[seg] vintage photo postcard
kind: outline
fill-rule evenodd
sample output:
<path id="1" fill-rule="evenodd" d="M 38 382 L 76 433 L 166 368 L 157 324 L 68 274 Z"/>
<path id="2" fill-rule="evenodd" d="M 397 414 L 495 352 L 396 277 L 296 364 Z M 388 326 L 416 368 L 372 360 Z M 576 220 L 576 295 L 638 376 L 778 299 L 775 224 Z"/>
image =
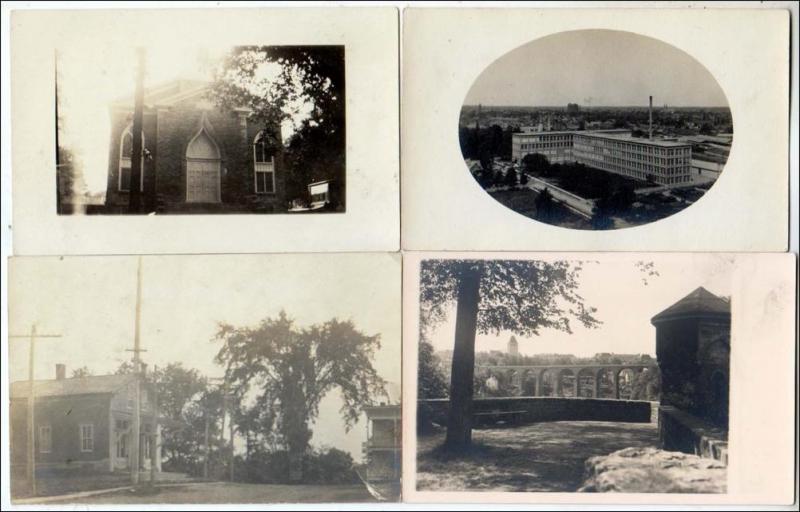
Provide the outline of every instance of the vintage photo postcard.
<path id="1" fill-rule="evenodd" d="M 411 9 L 404 11 L 403 198 L 403 247 L 412 250 L 717 250 L 785 250 L 787 245 L 789 30 L 789 11 L 777 9 L 741 10 L 573 10 Z"/>
<path id="2" fill-rule="evenodd" d="M 320 255 L 16 257 L 9 262 L 9 344 L 5 376 L 9 400 L 3 405 L 10 472 L 2 494 L 14 505 L 235 504 L 368 502 L 400 500 L 401 441 L 400 388 L 401 368 L 400 259 L 397 255 L 352 253 Z"/>
<path id="3" fill-rule="evenodd" d="M 794 463 L 796 256 L 792 254 L 672 253 L 410 253 L 404 260 L 404 499 L 416 502 L 490 502 L 614 504 L 789 504 L 793 501 Z M 765 393 L 765 389 L 782 389 L 781 393 Z"/>
<path id="4" fill-rule="evenodd" d="M 199 48 L 194 52 L 163 48 L 148 52 L 146 48 L 93 47 L 96 56 L 82 48 L 55 52 L 57 213 L 66 215 L 119 214 L 316 213 L 346 211 L 345 118 L 345 46 L 242 46 L 230 48 Z M 86 60 L 91 59 L 95 65 L 88 68 Z"/>
<path id="5" fill-rule="evenodd" d="M 243 9 L 146 9 L 31 11 L 19 10 L 11 12 L 14 241 L 16 254 L 172 253 L 395 250 L 399 249 L 398 12 L 390 8 L 309 9 L 247 8 Z"/>

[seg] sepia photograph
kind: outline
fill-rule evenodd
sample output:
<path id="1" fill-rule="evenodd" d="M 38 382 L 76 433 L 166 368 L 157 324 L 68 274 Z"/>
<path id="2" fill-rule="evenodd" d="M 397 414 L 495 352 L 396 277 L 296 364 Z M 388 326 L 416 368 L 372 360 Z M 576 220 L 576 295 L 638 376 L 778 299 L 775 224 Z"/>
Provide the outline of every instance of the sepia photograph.
<path id="1" fill-rule="evenodd" d="M 140 5 L 136 8 L 18 9 L 10 13 L 10 115 L 14 129 L 11 143 L 15 255 L 183 254 L 398 251 L 400 241 L 399 206 L 398 11 L 392 7 L 239 8 L 228 6 L 171 9 Z"/>
<path id="2" fill-rule="evenodd" d="M 540 222 L 572 229 L 597 230 L 618 229 L 650 223 L 679 212 L 700 200 L 722 174 L 733 144 L 733 122 L 725 94 L 709 71 L 685 52 L 656 39 L 629 32 L 610 30 L 578 30 L 557 33 L 535 40 L 498 58 L 478 76 L 465 98 L 459 121 L 459 143 L 468 171 L 489 196 L 511 210 Z"/>
<path id="3" fill-rule="evenodd" d="M 710 9 L 631 8 L 565 9 L 486 8 L 406 9 L 403 14 L 403 61 L 415 64 L 403 67 L 402 224 L 403 248 L 412 251 L 786 251 L 789 159 L 790 15 L 785 9 Z"/>
<path id="4" fill-rule="evenodd" d="M 406 498 L 413 501 L 535 501 L 529 493 L 573 493 L 569 501 L 592 502 L 602 494 L 724 496 L 731 490 L 731 474 L 736 482 L 735 494 L 758 463 L 771 477 L 790 460 L 775 458 L 789 432 L 790 421 L 767 436 L 750 422 L 766 421 L 764 415 L 788 415 L 776 402 L 754 405 L 759 389 L 792 380 L 784 365 L 767 362 L 793 348 L 794 260 L 791 255 L 740 257 L 725 254 L 689 255 L 536 254 L 511 256 L 500 253 L 443 255 L 427 253 L 406 263 L 407 308 L 406 362 L 416 368 L 406 373 L 406 401 L 416 394 L 415 420 L 407 407 L 406 436 L 415 435 L 415 451 L 407 451 L 406 466 L 413 462 Z M 766 342 L 777 351 L 768 356 L 750 356 Z M 736 418 L 729 404 L 745 406 Z M 731 326 L 738 326 L 740 337 L 732 336 Z"/>
<path id="5" fill-rule="evenodd" d="M 259 503 L 314 503 L 396 501 L 400 500 L 401 450 L 400 381 L 400 261 L 397 255 L 355 253 L 346 255 L 300 255 L 13 258 L 9 264 L 9 438 L 11 502 L 17 505 L 69 505 Z"/>
<path id="6" fill-rule="evenodd" d="M 81 45 L 55 50 L 57 213 L 62 214 L 245 214 L 345 212 L 346 206 L 345 106 L 345 46 L 291 46 L 128 46 L 116 42 L 89 46 Z"/>

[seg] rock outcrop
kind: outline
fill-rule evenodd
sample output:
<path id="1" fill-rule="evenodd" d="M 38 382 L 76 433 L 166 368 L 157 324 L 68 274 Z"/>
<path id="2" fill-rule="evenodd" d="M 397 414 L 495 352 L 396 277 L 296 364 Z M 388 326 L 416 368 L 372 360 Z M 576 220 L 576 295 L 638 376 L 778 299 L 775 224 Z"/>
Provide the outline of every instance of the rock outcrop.
<path id="1" fill-rule="evenodd" d="M 715 460 L 684 453 L 660 450 L 655 448 L 628 448 L 603 456 L 590 457 L 586 462 L 587 478 L 578 492 L 670 493 L 726 493 L 727 472 L 725 465 Z"/>

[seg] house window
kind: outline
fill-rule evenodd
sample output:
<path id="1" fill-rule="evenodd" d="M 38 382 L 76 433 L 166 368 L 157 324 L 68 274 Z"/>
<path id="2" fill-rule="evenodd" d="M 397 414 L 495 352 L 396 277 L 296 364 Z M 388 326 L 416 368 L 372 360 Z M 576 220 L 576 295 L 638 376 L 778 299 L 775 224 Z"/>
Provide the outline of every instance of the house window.
<path id="1" fill-rule="evenodd" d="M 151 428 L 149 424 L 143 425 L 144 434 L 141 441 L 142 447 L 143 458 L 149 460 L 151 457 L 151 438 L 150 431 L 151 433 Z"/>
<path id="2" fill-rule="evenodd" d="M 51 453 L 52 449 L 52 431 L 50 425 L 43 425 L 39 427 L 39 453 Z"/>
<path id="3" fill-rule="evenodd" d="M 125 130 L 122 135 L 120 142 L 119 173 L 119 180 L 118 187 L 119 191 L 126 192 L 130 190 L 132 167 L 133 141 L 132 130 L 132 126 L 129 125 Z M 144 165 L 142 165 L 142 172 L 140 175 L 140 191 L 143 191 L 144 175 Z M 144 133 L 142 133 L 142 162 L 144 162 L 144 150 L 145 144 Z"/>
<path id="4" fill-rule="evenodd" d="M 93 424 L 81 424 L 79 428 L 80 432 L 80 444 L 82 452 L 89 452 L 93 451 L 94 447 L 94 437 Z"/>
<path id="5" fill-rule="evenodd" d="M 118 436 L 116 446 L 116 457 L 121 458 L 128 458 L 128 445 L 127 447 L 128 439 L 128 434 L 122 434 Z"/>
<path id="6" fill-rule="evenodd" d="M 128 458 L 128 442 L 130 431 L 130 422 L 127 420 L 123 420 L 117 419 L 116 422 L 116 456 L 119 458 Z"/>
<path id="7" fill-rule="evenodd" d="M 254 170 L 255 190 L 256 194 L 270 194 L 275 193 L 275 184 L 274 157 L 262 130 L 256 137 L 253 144 L 254 160 Z"/>

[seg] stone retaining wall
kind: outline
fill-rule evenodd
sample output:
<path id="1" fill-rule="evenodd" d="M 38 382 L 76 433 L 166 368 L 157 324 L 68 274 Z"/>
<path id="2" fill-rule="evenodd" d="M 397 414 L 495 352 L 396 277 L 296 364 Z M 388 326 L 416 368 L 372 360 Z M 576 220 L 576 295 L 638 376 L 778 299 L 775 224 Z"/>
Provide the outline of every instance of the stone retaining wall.
<path id="1" fill-rule="evenodd" d="M 660 406 L 658 422 L 659 426 L 659 438 L 661 447 L 666 450 L 678 451 L 717 460 L 727 466 L 727 430 L 717 427 L 693 415 L 672 406 Z"/>
<path id="2" fill-rule="evenodd" d="M 474 398 L 474 413 L 501 413 L 496 416 L 481 414 L 476 417 L 475 426 L 491 426 L 507 420 L 519 424 L 552 421 L 603 421 L 651 423 L 651 403 L 646 401 L 607 399 L 551 397 L 509 397 L 505 398 Z M 418 426 L 424 428 L 432 423 L 445 426 L 449 404 L 449 399 L 428 399 L 418 401 Z M 516 414 L 503 416 L 503 412 Z"/>

